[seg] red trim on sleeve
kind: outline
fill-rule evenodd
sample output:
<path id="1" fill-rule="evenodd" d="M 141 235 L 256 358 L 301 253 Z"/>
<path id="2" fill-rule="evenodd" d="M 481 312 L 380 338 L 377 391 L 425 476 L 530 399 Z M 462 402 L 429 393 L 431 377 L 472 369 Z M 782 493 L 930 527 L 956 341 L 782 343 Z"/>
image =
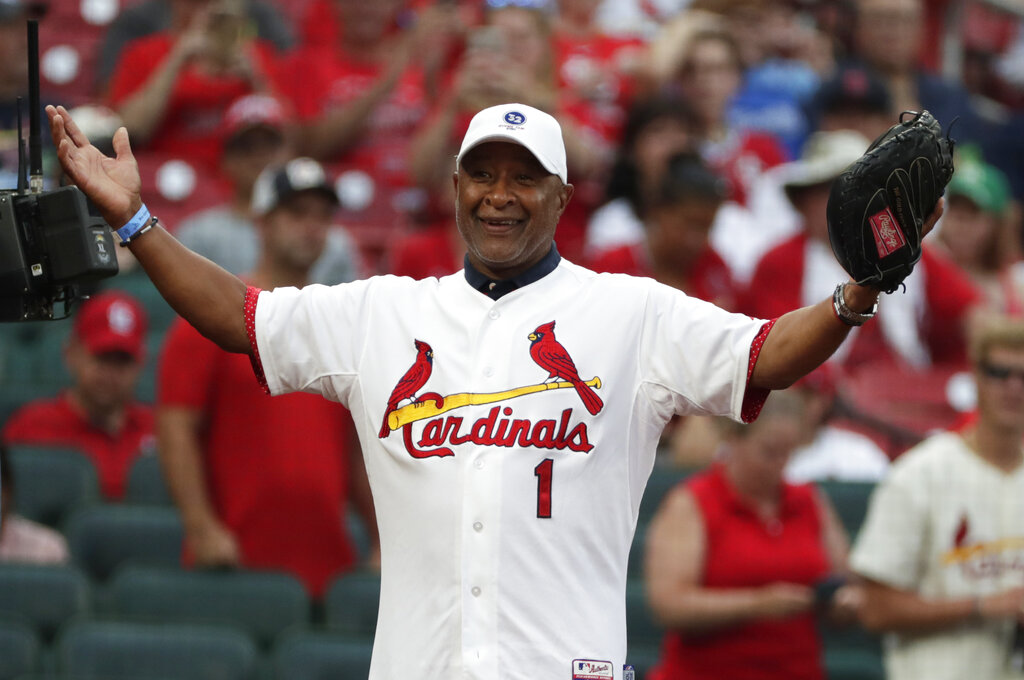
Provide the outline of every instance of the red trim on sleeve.
<path id="1" fill-rule="evenodd" d="M 744 423 L 751 423 L 757 418 L 771 390 L 761 388 L 751 389 L 750 383 L 760 352 L 769 333 L 778 319 L 773 319 L 764 323 L 751 345 L 748 366 L 747 383 L 741 409 L 741 418 Z"/>
<path id="2" fill-rule="evenodd" d="M 261 289 L 248 285 L 246 292 L 244 307 L 245 326 L 251 349 L 250 356 L 251 365 L 256 378 L 265 393 L 270 394 L 270 392 L 260 358 L 255 331 L 255 314 L 257 302 Z"/>

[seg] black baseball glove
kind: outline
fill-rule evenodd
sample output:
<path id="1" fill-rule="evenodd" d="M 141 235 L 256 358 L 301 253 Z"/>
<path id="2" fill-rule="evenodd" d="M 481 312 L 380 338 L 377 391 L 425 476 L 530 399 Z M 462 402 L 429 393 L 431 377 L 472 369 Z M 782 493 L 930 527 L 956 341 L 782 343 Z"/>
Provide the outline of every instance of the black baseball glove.
<path id="1" fill-rule="evenodd" d="M 859 285 L 870 285 L 888 293 L 893 292 L 911 272 L 920 258 L 923 225 L 934 209 L 953 173 L 953 140 L 942 136 L 941 126 L 929 112 L 906 112 L 900 115 L 900 121 L 872 143 L 863 156 L 844 171 L 832 185 L 826 213 L 831 246 L 840 264 Z"/>

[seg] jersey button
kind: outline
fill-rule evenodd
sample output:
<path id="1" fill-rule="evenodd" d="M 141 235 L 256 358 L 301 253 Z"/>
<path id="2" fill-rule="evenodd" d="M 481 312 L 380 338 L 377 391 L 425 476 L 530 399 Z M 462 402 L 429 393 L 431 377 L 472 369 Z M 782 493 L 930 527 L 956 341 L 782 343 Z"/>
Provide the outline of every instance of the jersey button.
<path id="1" fill-rule="evenodd" d="M 490 377 L 493 375 L 494 371 L 493 367 L 488 366 L 483 369 L 483 373 L 485 377 Z"/>
<path id="2" fill-rule="evenodd" d="M 481 532 L 483 528 L 483 526 L 481 522 L 477 521 L 472 525 L 474 530 L 477 532 Z"/>
<path id="3" fill-rule="evenodd" d="M 478 587 L 474 586 L 471 590 L 472 595 L 475 597 L 479 597 L 481 593 L 481 589 Z"/>
<path id="4" fill-rule="evenodd" d="M 481 469 L 484 467 L 484 463 L 482 459 L 478 459 L 474 461 L 474 467 L 477 469 Z"/>
<path id="5" fill-rule="evenodd" d="M 500 316 L 500 312 L 495 309 L 491 309 L 488 315 L 492 320 L 497 320 Z"/>

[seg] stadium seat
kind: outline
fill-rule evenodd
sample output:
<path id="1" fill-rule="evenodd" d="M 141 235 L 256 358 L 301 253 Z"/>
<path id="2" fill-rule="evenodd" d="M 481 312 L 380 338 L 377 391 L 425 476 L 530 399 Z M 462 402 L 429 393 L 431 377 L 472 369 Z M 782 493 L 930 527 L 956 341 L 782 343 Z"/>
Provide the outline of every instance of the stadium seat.
<path id="1" fill-rule="evenodd" d="M 369 673 L 372 648 L 372 640 L 368 638 L 353 638 L 320 632 L 297 631 L 285 635 L 275 644 L 272 656 L 274 680 L 365 680 Z"/>
<path id="2" fill-rule="evenodd" d="M 644 680 L 649 677 L 648 672 L 656 666 L 660 658 L 660 645 L 644 644 L 630 645 L 627 654 L 627 663 L 634 667 L 636 680 Z"/>
<path id="3" fill-rule="evenodd" d="M 8 621 L 0 620 L 0 680 L 13 680 L 35 671 L 38 665 L 41 645 L 34 631 L 28 625 Z"/>
<path id="4" fill-rule="evenodd" d="M 690 468 L 668 467 L 656 466 L 649 479 L 641 503 L 639 513 L 639 522 L 648 522 L 656 512 L 666 493 L 695 472 L 695 470 Z"/>
<path id="5" fill-rule="evenodd" d="M 348 634 L 372 636 L 375 631 L 379 604 L 380 578 L 378 573 L 366 571 L 343 574 L 332 582 L 325 597 L 325 615 L 328 628 Z"/>
<path id="6" fill-rule="evenodd" d="M 838 627 L 827 625 L 820 625 L 819 630 L 824 650 L 826 666 L 830 680 L 875 680 L 884 680 L 884 674 L 881 636 L 871 633 L 856 625 Z"/>
<path id="7" fill-rule="evenodd" d="M 103 504 L 77 510 L 69 519 L 65 530 L 74 562 L 82 568 L 94 579 L 104 582 L 121 564 L 134 563 L 155 566 L 174 567 L 180 564 L 183 531 L 180 518 L 175 508 L 152 506 Z"/>
<path id="8" fill-rule="evenodd" d="M 229 628 L 207 625 L 149 624 L 109 621 L 80 621 L 70 625 L 62 631 L 56 645 L 56 663 L 58 671 L 82 680 L 256 680 L 258 653 L 255 643 L 242 632 Z"/>
<path id="9" fill-rule="evenodd" d="M 855 539 L 865 518 L 871 494 L 874 488 L 874 484 L 869 482 L 822 481 L 817 483 L 818 488 L 825 492 L 833 504 L 842 523 L 847 532 L 851 542 Z"/>
<path id="10" fill-rule="evenodd" d="M 145 455 L 141 455 L 134 460 L 130 468 L 126 489 L 125 501 L 132 504 L 168 506 L 172 505 L 172 500 L 162 473 L 159 459 L 155 453 L 151 452 Z"/>
<path id="11" fill-rule="evenodd" d="M 7 563 L 0 565 L 0 617 L 16 616 L 31 625 L 43 640 L 51 640 L 59 626 L 72 617 L 88 613 L 91 609 L 91 586 L 86 575 L 74 566 L 45 566 Z"/>
<path id="12" fill-rule="evenodd" d="M 175 623 L 210 623 L 230 625 L 244 630 L 262 643 L 267 643 L 289 627 L 309 624 L 310 604 L 303 585 L 292 576 L 282 573 L 246 571 L 189 571 L 130 566 L 120 570 L 112 577 L 107 592 L 107 604 L 111 613 L 121 619 L 145 620 Z"/>
<path id="13" fill-rule="evenodd" d="M 52 526 L 59 526 L 74 510 L 96 503 L 99 498 L 99 487 L 96 470 L 90 459 L 83 453 L 70 448 L 15 445 L 10 447 L 10 460 L 15 487 L 15 509 L 21 516 Z"/>
<path id="14" fill-rule="evenodd" d="M 627 583 L 626 600 L 626 610 L 627 628 L 629 648 L 644 648 L 660 644 L 665 630 L 656 622 L 647 604 L 643 583 L 639 581 L 631 581 Z"/>
<path id="15" fill-rule="evenodd" d="M 886 675 L 881 657 L 861 651 L 827 651 L 825 655 L 826 674 L 829 680 L 885 680 Z"/>

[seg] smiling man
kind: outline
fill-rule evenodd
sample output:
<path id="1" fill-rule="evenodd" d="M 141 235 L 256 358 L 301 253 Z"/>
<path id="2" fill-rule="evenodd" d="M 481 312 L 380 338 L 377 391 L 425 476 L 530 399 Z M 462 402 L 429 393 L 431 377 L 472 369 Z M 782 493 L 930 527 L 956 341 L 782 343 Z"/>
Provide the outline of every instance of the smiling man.
<path id="1" fill-rule="evenodd" d="M 86 140 L 63 109 L 48 109 L 62 165 L 118 231 L 169 303 L 198 330 L 228 350 L 250 355 L 259 380 L 274 395 L 298 390 L 318 393 L 349 406 L 360 437 L 375 504 L 381 543 L 381 601 L 370 678 L 611 680 L 621 678 L 626 657 L 625 596 L 627 559 L 644 487 L 652 469 L 659 435 L 673 413 L 710 413 L 750 422 L 756 417 L 770 389 L 786 387 L 824 361 L 842 342 L 851 326 L 866 320 L 879 292 L 843 283 L 823 302 L 767 321 L 732 314 L 649 279 L 596 274 L 561 258 L 552 241 L 560 217 L 572 198 L 561 131 L 554 117 L 525 105 L 508 104 L 483 110 L 473 118 L 455 163 L 456 220 L 467 249 L 464 272 L 437 279 L 378 277 L 349 284 L 259 291 L 187 250 L 149 217 L 140 199 L 140 182 L 125 130 L 115 136 L 116 159 L 105 158 Z"/>

